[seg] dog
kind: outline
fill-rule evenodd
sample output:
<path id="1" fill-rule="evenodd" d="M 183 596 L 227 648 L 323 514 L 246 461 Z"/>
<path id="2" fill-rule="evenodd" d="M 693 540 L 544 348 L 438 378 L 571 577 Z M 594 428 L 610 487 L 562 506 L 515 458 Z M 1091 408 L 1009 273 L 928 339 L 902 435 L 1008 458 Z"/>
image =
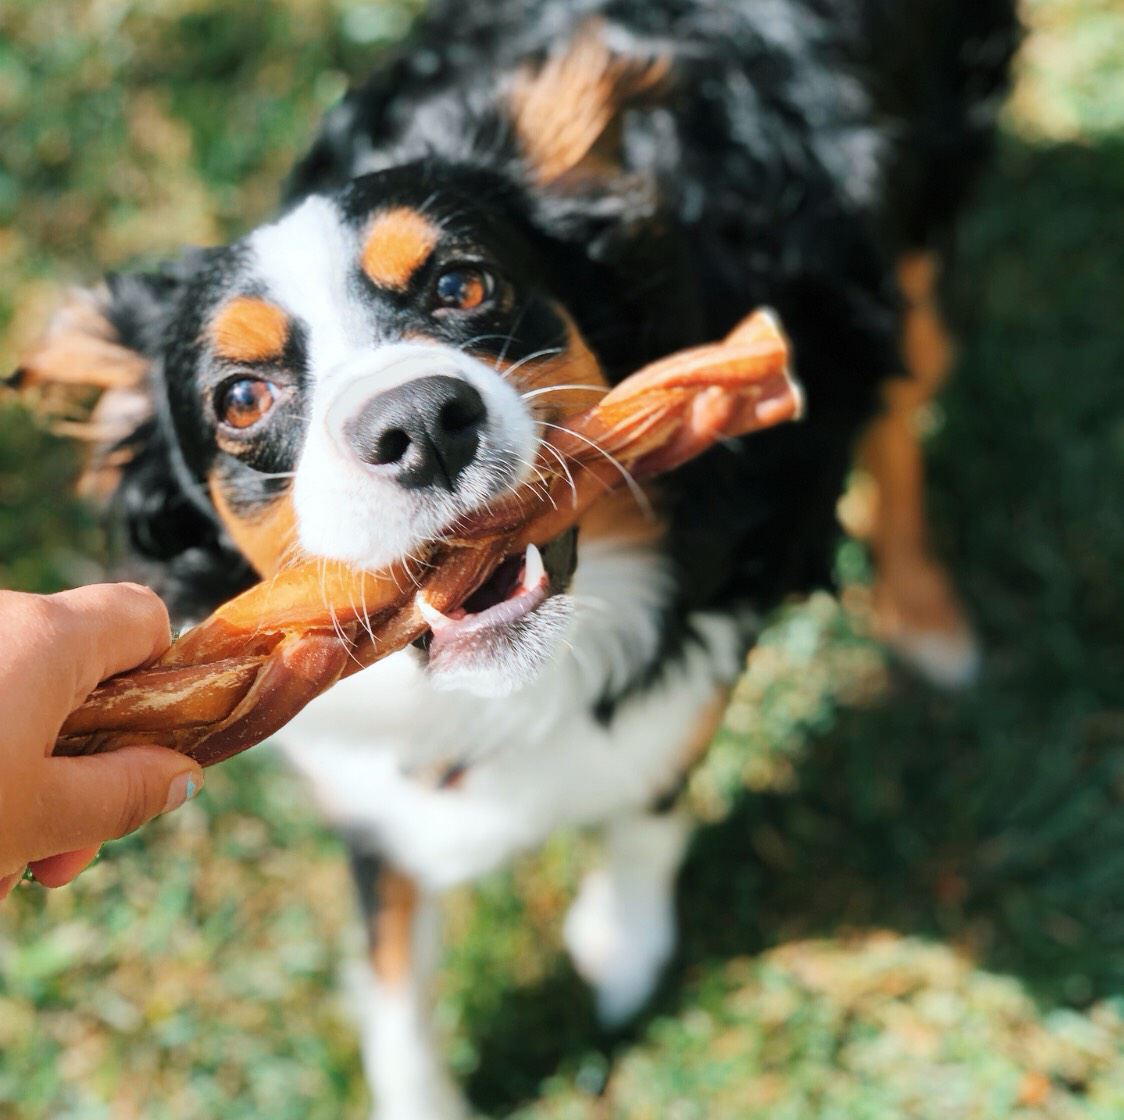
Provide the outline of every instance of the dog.
<path id="1" fill-rule="evenodd" d="M 117 274 L 64 310 L 22 369 L 25 381 L 84 381 L 105 390 L 94 419 L 114 437 L 93 470 L 130 542 L 181 618 L 196 617 L 300 555 L 372 568 L 414 557 L 450 525 L 529 479 L 545 432 L 648 361 L 722 336 L 753 307 L 772 307 L 790 339 L 808 410 L 802 422 L 723 444 L 665 479 L 608 493 L 570 533 L 508 561 L 456 611 L 433 614 L 426 638 L 338 685 L 291 722 L 281 744 L 347 842 L 371 948 L 362 1050 L 379 1120 L 448 1120 L 466 1111 L 430 1040 L 425 993 L 436 958 L 436 904 L 441 891 L 499 866 L 562 827 L 597 827 L 604 833 L 605 865 L 587 876 L 565 920 L 564 940 L 606 1023 L 622 1024 L 644 1006 L 675 946 L 674 883 L 690 832 L 676 795 L 719 724 L 727 695 L 771 607 L 830 581 L 839 499 L 857 457 L 877 493 L 865 526 L 879 571 L 874 603 L 885 637 L 934 681 L 952 685 L 972 678 L 978 659 L 970 628 L 925 539 L 916 413 L 941 382 L 950 358 L 937 295 L 959 212 L 986 157 L 1017 34 L 1012 0 L 920 0 L 504 0 L 468 6 L 440 0 L 420 17 L 410 37 L 332 111 L 288 182 L 278 218 L 229 246 L 191 251 L 151 274 Z"/>

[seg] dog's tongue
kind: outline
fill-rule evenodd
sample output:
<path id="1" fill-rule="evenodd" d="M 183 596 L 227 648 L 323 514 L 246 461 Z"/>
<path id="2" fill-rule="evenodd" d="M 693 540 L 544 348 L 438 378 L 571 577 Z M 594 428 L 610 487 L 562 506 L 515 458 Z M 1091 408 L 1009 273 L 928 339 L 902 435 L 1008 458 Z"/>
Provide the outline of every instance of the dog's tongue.
<path id="1" fill-rule="evenodd" d="M 550 593 L 549 579 L 539 550 L 534 544 L 528 544 L 522 559 L 512 558 L 502 564 L 484 586 L 468 598 L 463 606 L 444 612 L 432 605 L 423 591 L 416 596 L 415 605 L 430 628 L 432 634 L 431 653 L 452 642 L 462 642 L 468 637 L 485 629 L 506 626 L 527 615 L 544 601 Z M 517 565 L 517 577 L 513 579 L 512 569 Z"/>

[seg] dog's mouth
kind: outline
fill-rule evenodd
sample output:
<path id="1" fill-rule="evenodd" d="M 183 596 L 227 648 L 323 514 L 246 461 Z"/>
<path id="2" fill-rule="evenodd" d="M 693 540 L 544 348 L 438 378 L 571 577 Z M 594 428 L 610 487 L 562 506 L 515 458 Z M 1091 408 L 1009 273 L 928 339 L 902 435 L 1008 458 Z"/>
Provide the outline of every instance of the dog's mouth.
<path id="1" fill-rule="evenodd" d="M 486 582 L 456 608 L 443 613 L 419 595 L 416 605 L 430 628 L 418 645 L 425 652 L 429 673 L 443 684 L 489 695 L 505 694 L 531 681 L 554 656 L 572 607 L 564 595 L 576 566 L 576 529 L 571 529 L 540 549 L 530 544 L 523 555 L 505 559 Z"/>

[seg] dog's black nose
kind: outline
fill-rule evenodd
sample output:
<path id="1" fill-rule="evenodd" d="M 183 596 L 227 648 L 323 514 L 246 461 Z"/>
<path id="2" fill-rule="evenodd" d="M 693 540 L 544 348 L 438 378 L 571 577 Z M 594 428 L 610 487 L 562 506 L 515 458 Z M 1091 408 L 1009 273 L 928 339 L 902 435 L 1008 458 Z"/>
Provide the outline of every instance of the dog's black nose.
<path id="1" fill-rule="evenodd" d="M 461 379 L 438 374 L 409 381 L 371 398 L 359 415 L 345 425 L 344 434 L 360 459 L 372 465 L 397 468 L 394 475 L 399 484 L 410 490 L 435 485 L 454 491 L 458 478 L 475 457 L 487 411 L 482 397 L 474 387 Z"/>

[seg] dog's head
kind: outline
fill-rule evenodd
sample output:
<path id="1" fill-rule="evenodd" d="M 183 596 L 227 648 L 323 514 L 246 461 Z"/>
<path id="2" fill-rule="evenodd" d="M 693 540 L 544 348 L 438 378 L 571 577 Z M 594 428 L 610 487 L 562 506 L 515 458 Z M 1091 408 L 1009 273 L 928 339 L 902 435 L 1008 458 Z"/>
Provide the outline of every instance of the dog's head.
<path id="1" fill-rule="evenodd" d="M 111 463 L 133 544 L 171 570 L 204 608 L 300 554 L 370 568 L 423 556 L 428 542 L 533 476 L 542 438 L 560 418 L 594 404 L 607 384 L 648 358 L 640 343 L 661 316 L 629 317 L 637 286 L 613 291 L 639 223 L 650 233 L 652 210 L 624 191 L 609 191 L 602 167 L 579 168 L 600 132 L 594 127 L 562 152 L 538 140 L 497 165 L 429 156 L 383 168 L 298 201 L 282 217 L 230 246 L 192 253 L 157 274 L 111 277 L 100 292 L 84 299 L 26 365 L 44 379 L 99 366 L 106 422 L 114 420 L 112 402 L 129 402 L 128 431 Z M 561 643 L 564 592 L 574 567 L 573 539 L 510 560 L 450 618 L 435 621 L 429 664 L 448 678 L 492 693 L 525 681 Z M 515 125 L 544 111 L 534 84 L 511 92 Z"/>

